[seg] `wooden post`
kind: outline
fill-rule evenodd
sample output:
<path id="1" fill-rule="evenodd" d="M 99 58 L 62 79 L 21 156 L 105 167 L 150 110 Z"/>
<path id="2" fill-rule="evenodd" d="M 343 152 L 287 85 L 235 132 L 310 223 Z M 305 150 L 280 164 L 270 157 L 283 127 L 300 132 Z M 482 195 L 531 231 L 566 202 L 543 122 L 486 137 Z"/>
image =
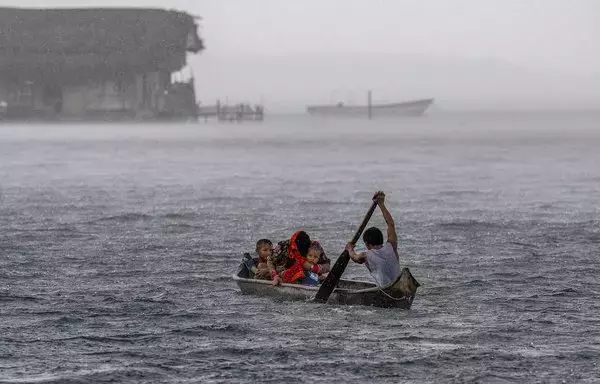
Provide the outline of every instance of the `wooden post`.
<path id="1" fill-rule="evenodd" d="M 370 89 L 368 92 L 368 118 L 369 120 L 372 119 L 372 93 Z"/>
<path id="2" fill-rule="evenodd" d="M 221 120 L 221 108 L 220 101 L 221 100 L 217 99 L 216 104 L 216 113 L 217 121 L 220 122 Z"/>

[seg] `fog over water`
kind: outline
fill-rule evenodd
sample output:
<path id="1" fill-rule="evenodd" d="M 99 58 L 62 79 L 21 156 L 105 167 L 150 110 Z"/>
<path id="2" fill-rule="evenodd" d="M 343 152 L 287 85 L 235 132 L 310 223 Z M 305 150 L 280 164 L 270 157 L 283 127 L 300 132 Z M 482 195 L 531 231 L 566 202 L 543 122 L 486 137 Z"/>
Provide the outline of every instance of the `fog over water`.
<path id="1" fill-rule="evenodd" d="M 301 112 L 305 104 L 319 102 L 364 102 L 366 89 L 373 89 L 376 102 L 426 97 L 436 97 L 439 109 L 513 109 L 596 108 L 600 101 L 600 36 L 596 21 L 600 11 L 600 4 L 592 0 L 567 1 L 563 0 L 529 1 L 459 0 L 451 2 L 440 0 L 409 1 L 311 0 L 296 3 L 273 0 L 215 0 L 193 1 L 177 0 L 169 3 L 169 7 L 187 11 L 203 18 L 201 34 L 205 39 L 207 50 L 190 58 L 191 68 L 184 71 L 185 76 L 195 74 L 198 97 L 207 105 L 217 100 L 263 102 L 274 112 Z M 119 1 L 111 0 L 86 4 L 76 0 L 24 1 L 1 0 L 2 6 L 123 6 Z M 126 5 L 165 7 L 164 1 L 133 0 Z"/>

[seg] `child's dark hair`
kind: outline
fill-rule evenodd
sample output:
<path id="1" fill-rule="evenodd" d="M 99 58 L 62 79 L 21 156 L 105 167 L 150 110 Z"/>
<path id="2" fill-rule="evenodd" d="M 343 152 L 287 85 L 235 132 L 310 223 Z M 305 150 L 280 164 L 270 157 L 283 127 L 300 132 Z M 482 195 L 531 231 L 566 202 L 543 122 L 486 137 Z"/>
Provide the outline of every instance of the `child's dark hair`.
<path id="1" fill-rule="evenodd" d="M 261 239 L 257 241 L 256 246 L 256 252 L 258 252 L 259 248 L 263 246 L 263 245 L 267 245 L 271 246 L 273 245 L 271 241 L 268 239 Z"/>
<path id="2" fill-rule="evenodd" d="M 369 227 L 363 234 L 363 242 L 370 245 L 375 246 L 382 245 L 383 243 L 383 235 L 381 231 L 381 230 L 376 227 Z"/>

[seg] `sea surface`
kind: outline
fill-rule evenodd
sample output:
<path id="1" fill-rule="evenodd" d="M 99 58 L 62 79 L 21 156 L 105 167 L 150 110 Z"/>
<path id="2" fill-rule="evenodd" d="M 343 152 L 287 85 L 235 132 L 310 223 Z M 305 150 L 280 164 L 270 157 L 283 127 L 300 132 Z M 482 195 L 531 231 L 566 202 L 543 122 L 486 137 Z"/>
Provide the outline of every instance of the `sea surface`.
<path id="1" fill-rule="evenodd" d="M 0 383 L 332 383 L 600 383 L 600 113 L 541 113 L 451 114 L 401 120 L 326 120 L 302 116 L 273 116 L 263 123 L 221 124 L 52 125 L 0 124 Z M 336 259 L 368 210 L 372 193 L 384 189 L 399 232 L 401 259 L 421 284 L 411 310 L 285 302 L 241 294 L 232 279 L 244 251 L 253 251 L 256 240 L 265 237 L 279 242 L 301 228 L 322 242 L 329 257 Z M 349 264 L 345 277 L 371 280 L 363 265 Z M 370 224 L 384 227 L 382 216 L 377 211 Z"/>

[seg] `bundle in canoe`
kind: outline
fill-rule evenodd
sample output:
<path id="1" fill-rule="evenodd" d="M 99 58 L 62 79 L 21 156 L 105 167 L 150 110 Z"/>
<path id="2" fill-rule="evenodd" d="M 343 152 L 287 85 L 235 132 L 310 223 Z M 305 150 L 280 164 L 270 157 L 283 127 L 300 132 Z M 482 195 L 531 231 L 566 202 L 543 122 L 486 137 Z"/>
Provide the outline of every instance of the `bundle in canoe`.
<path id="1" fill-rule="evenodd" d="M 390 308 L 410 309 L 419 284 L 410 272 L 408 268 L 404 268 L 396 280 L 385 287 L 380 287 L 373 283 L 351 280 L 340 279 L 336 287 L 329 297 L 327 303 L 345 305 L 360 305 Z M 288 300 L 312 300 L 320 288 L 316 286 L 310 286 L 298 284 L 287 284 L 283 283 L 277 286 L 272 285 L 271 281 L 250 278 L 249 271 L 242 262 L 239 272 L 232 276 L 242 293 Z"/>

